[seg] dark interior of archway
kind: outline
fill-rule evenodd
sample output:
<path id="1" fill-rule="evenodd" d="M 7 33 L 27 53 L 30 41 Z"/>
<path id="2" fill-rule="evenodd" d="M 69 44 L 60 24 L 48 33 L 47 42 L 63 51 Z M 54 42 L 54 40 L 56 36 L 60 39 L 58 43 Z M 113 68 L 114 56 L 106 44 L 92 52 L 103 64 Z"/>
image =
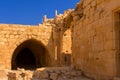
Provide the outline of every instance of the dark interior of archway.
<path id="1" fill-rule="evenodd" d="M 29 69 L 35 69 L 36 67 L 36 59 L 33 52 L 32 54 L 32 51 L 30 50 L 31 49 L 25 48 L 19 52 L 17 56 L 15 62 L 16 60 L 16 66 L 20 68 Z"/>
<path id="2" fill-rule="evenodd" d="M 50 65 L 51 59 L 49 53 L 43 44 L 35 40 L 31 39 L 32 40 L 28 40 L 19 45 L 15 50 L 12 57 L 11 65 L 11 69 L 13 70 L 17 70 L 19 68 L 23 68 L 27 70 L 34 70 L 41 67 L 47 67 L 51 65 L 51 63 Z"/>

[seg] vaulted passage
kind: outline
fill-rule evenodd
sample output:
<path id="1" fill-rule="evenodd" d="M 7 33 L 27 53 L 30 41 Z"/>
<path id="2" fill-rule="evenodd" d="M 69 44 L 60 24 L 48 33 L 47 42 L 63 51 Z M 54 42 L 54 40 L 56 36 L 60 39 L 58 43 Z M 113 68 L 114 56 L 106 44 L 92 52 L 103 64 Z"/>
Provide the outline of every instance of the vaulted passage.
<path id="1" fill-rule="evenodd" d="M 36 63 L 35 57 L 33 52 L 32 54 L 32 50 L 31 52 L 28 48 L 24 48 L 17 56 L 15 62 L 16 60 L 16 66 L 20 68 L 30 69 L 34 69 L 36 66 L 35 67 Z"/>
<path id="2" fill-rule="evenodd" d="M 11 70 L 16 70 L 18 68 L 23 68 L 27 70 L 33 70 L 37 68 L 50 66 L 50 60 L 51 62 L 50 58 L 49 53 L 45 47 L 41 42 L 31 39 L 32 40 L 28 40 L 24 42 L 16 48 L 16 50 L 14 51 L 11 64 L 12 64 L 11 68 L 13 69 Z"/>

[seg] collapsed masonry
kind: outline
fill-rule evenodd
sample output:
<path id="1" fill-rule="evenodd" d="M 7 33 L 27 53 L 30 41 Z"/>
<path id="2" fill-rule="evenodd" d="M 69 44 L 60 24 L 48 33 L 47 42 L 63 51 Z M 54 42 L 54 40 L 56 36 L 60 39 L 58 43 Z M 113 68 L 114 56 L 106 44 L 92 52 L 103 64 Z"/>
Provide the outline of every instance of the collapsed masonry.
<path id="1" fill-rule="evenodd" d="M 40 68 L 35 71 L 28 71 L 30 70 L 26 71 L 22 69 L 20 69 L 16 71 L 9 71 L 8 76 L 8 80 L 92 80 L 94 79 L 84 76 L 84 74 L 82 72 L 77 70 L 77 71 L 69 67 L 53 67 L 49 68 L 45 67 L 47 68 Z"/>
<path id="2" fill-rule="evenodd" d="M 29 69 L 25 66 L 30 66 L 29 70 L 30 69 L 34 69 L 42 67 L 63 66 L 73 66 L 74 68 L 75 69 L 83 71 L 86 76 L 92 77 L 97 80 L 109 80 L 113 79 L 118 80 L 120 75 L 120 57 L 119 59 L 120 53 L 119 55 L 120 47 L 120 14 L 120 0 L 81 0 L 76 6 L 76 8 L 72 10 L 68 10 L 63 14 L 55 15 L 57 16 L 53 19 L 48 19 L 44 16 L 44 22 L 38 26 L 26 26 L 28 27 L 21 25 L 11 25 L 1 24 L 0 27 L 1 32 L 0 33 L 0 59 L 1 57 L 0 68 L 3 69 L 13 69 L 22 68 Z M 31 60 L 31 63 L 26 59 Z M 22 59 L 21 55 L 25 57 Z M 26 55 L 22 53 L 26 53 L 28 54 Z M 28 53 L 31 53 L 30 56 Z M 25 63 L 23 62 L 26 61 Z"/>

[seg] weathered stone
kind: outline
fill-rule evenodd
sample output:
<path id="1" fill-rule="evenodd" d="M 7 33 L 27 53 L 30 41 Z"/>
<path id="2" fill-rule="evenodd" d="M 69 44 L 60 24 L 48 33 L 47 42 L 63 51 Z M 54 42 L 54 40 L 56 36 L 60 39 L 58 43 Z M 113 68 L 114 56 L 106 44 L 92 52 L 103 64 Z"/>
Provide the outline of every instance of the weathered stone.
<path id="1" fill-rule="evenodd" d="M 50 79 L 55 80 L 57 80 L 58 74 L 56 73 L 51 73 L 50 75 Z"/>
<path id="2" fill-rule="evenodd" d="M 16 80 L 16 73 L 12 72 L 9 72 L 8 75 L 8 80 Z"/>
<path id="3" fill-rule="evenodd" d="M 5 70 L 0 70 L 0 80 L 8 80 L 7 73 Z"/>
<path id="4" fill-rule="evenodd" d="M 71 71 L 70 74 L 72 76 L 76 76 L 77 75 L 76 71 Z"/>
<path id="5" fill-rule="evenodd" d="M 114 77 L 113 80 L 120 80 L 120 78 L 118 77 Z"/>
<path id="6" fill-rule="evenodd" d="M 98 78 L 99 76 L 102 77 L 98 79 L 106 80 L 108 78 L 108 80 L 117 75 L 119 76 L 120 71 L 119 69 L 120 61 L 119 57 L 120 41 L 120 8 L 120 0 L 82 0 L 75 6 L 77 7 L 73 10 L 68 10 L 63 13 L 65 14 L 56 15 L 56 17 L 52 19 L 48 19 L 46 18 L 43 23 L 37 26 L 30 26 L 10 24 L 0 24 L 0 69 L 11 69 L 15 70 L 20 67 L 20 68 L 24 68 L 25 70 L 18 72 L 14 73 L 10 72 L 8 76 L 14 78 L 16 77 L 20 79 L 23 79 L 22 75 L 19 75 L 23 72 L 24 75 L 27 76 L 24 72 L 29 69 L 34 70 L 41 67 L 57 66 L 69 66 L 73 65 L 74 68 L 80 70 L 84 71 L 87 74 L 89 74 L 89 77 L 93 77 Z M 49 79 L 50 74 L 54 79 L 56 74 L 60 75 L 59 76 L 58 80 L 66 80 L 71 78 L 74 79 L 79 80 L 79 79 L 78 75 L 81 76 L 87 76 L 81 72 L 77 72 L 75 71 L 69 72 L 70 69 L 65 67 L 59 68 L 57 67 L 57 68 L 49 70 L 48 68 L 44 68 L 35 72 L 33 75 L 33 78 L 38 79 L 40 78 L 45 79 Z M 32 62 L 31 63 L 30 65 L 23 64 L 19 64 L 26 61 L 26 63 Z M 27 49 L 28 53 L 26 53 Z M 69 76 L 67 75 L 71 75 L 71 77 Z M 74 78 L 74 77 L 78 77 L 78 78 Z M 83 79 L 83 80 L 87 79 L 85 78 Z M 81 80 L 82 78 L 80 77 Z"/>
<path id="7" fill-rule="evenodd" d="M 35 71 L 33 75 L 33 77 L 39 78 L 40 79 L 44 79 L 48 78 L 49 75 L 48 72 L 44 71 Z"/>
<path id="8" fill-rule="evenodd" d="M 49 75 L 48 72 L 44 71 L 39 73 L 39 78 L 43 79 L 46 78 L 44 79 L 48 78 Z"/>

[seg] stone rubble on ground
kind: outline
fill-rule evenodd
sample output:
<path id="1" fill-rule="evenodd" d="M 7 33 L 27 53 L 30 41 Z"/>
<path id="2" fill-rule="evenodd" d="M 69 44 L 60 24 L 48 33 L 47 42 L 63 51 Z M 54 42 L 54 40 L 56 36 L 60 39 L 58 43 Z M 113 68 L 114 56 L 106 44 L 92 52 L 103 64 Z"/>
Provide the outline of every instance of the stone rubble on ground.
<path id="1" fill-rule="evenodd" d="M 87 78 L 84 76 L 82 76 L 82 71 L 78 71 L 73 69 L 69 67 L 53 67 L 49 68 L 40 68 L 34 71 L 25 70 L 21 69 L 20 71 L 20 69 L 16 71 L 12 71 L 8 72 L 8 80 L 92 80 L 94 79 Z"/>

